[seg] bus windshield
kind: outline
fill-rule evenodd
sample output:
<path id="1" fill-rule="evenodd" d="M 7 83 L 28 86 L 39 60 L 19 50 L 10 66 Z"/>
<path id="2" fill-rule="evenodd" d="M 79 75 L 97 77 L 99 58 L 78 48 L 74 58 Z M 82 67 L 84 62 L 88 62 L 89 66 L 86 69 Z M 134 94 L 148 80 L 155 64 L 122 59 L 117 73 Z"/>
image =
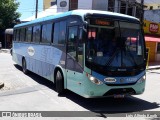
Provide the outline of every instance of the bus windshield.
<path id="1" fill-rule="evenodd" d="M 87 34 L 88 36 L 86 42 L 86 61 L 91 64 L 96 64 L 101 66 L 121 68 L 134 67 L 144 64 L 144 38 L 143 38 L 141 29 L 140 24 L 134 23 L 125 22 L 117 21 L 107 21 L 106 20 L 102 21 L 90 22 L 90 24 L 88 27 Z"/>

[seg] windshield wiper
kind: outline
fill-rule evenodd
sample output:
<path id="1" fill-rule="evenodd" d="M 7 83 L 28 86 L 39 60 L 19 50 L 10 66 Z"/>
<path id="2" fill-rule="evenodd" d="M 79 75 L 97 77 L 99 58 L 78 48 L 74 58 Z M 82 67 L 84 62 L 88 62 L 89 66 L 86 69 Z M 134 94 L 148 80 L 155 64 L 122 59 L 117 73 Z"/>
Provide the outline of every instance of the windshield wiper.
<path id="1" fill-rule="evenodd" d="M 135 60 L 132 54 L 131 53 L 130 49 L 127 49 L 129 53 L 129 55 L 132 61 L 133 61 L 136 66 L 138 66 L 138 65 Z"/>
<path id="2" fill-rule="evenodd" d="M 109 66 L 118 52 L 120 51 L 118 51 L 119 49 L 118 47 L 109 59 L 105 65 L 105 66 Z"/>

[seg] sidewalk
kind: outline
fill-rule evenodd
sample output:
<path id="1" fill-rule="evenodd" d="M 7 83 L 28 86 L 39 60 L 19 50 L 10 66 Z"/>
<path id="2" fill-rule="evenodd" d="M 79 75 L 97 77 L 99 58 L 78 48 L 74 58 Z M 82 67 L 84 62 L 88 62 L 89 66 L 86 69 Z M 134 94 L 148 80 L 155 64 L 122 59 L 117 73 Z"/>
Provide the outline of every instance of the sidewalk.
<path id="1" fill-rule="evenodd" d="M 10 53 L 10 49 L 0 49 L 0 53 Z"/>
<path id="2" fill-rule="evenodd" d="M 160 62 L 150 62 L 147 68 L 147 70 L 149 70 L 160 69 Z"/>

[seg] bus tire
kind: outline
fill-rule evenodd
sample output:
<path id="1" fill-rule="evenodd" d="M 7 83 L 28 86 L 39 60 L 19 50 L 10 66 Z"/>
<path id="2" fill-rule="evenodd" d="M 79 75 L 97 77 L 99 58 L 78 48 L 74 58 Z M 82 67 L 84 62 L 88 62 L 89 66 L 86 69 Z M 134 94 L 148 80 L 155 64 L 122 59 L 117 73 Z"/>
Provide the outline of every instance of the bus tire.
<path id="1" fill-rule="evenodd" d="M 60 94 L 62 94 L 64 91 L 64 79 L 61 71 L 59 70 L 57 70 L 55 78 L 56 87 L 56 91 Z"/>
<path id="2" fill-rule="evenodd" d="M 28 71 L 26 65 L 27 67 L 27 64 L 25 58 L 23 58 L 22 61 L 22 70 L 24 74 L 28 74 Z"/>

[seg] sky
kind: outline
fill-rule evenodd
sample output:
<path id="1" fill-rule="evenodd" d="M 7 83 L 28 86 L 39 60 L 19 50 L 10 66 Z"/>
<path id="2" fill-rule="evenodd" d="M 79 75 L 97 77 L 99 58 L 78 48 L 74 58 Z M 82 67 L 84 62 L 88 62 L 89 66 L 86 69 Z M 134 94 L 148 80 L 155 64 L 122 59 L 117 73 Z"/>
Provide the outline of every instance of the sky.
<path id="1" fill-rule="evenodd" d="M 19 7 L 17 11 L 21 13 L 20 21 L 21 20 L 22 20 L 32 16 L 35 15 L 36 1 L 37 0 L 18 0 L 16 1 L 20 3 Z M 39 13 L 41 11 L 43 11 L 43 0 L 38 0 L 38 9 Z"/>

